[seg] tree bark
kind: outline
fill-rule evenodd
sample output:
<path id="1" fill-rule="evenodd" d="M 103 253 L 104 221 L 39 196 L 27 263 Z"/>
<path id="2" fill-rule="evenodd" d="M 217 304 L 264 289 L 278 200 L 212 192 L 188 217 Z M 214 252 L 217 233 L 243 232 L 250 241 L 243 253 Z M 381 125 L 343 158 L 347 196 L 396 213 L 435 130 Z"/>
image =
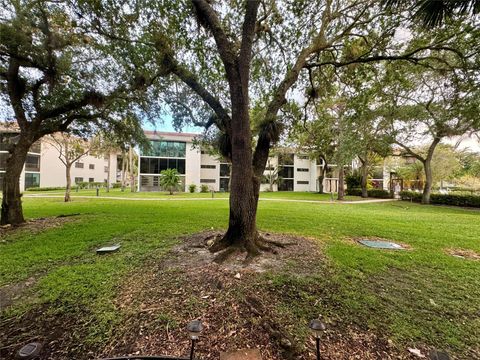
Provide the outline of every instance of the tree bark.
<path id="1" fill-rule="evenodd" d="M 129 154 L 130 180 L 131 191 L 132 193 L 136 191 L 135 182 L 134 166 L 133 161 L 133 150 L 131 145 L 129 149 Z"/>
<path id="2" fill-rule="evenodd" d="M 323 166 L 320 169 L 320 173 L 318 178 L 319 182 L 319 188 L 318 192 L 321 194 L 325 193 L 324 192 L 324 188 L 323 183 L 325 178 L 325 174 L 327 169 L 327 163 L 326 159 L 322 157 L 323 162 Z"/>
<path id="3" fill-rule="evenodd" d="M 107 155 L 108 156 L 107 165 L 108 170 L 107 174 L 107 178 L 106 191 L 108 193 L 110 188 L 111 178 L 110 179 L 111 167 L 111 155 L 109 151 Z"/>
<path id="4" fill-rule="evenodd" d="M 424 160 L 423 163 L 425 174 L 425 181 L 423 189 L 422 200 L 422 204 L 429 204 L 430 202 L 431 188 L 433 184 L 433 176 L 432 172 L 431 163 L 433 157 L 434 151 L 436 147 L 440 141 L 440 138 L 436 137 L 428 149 L 427 155 Z"/>
<path id="5" fill-rule="evenodd" d="M 66 202 L 70 202 L 71 200 L 71 195 L 70 197 L 71 189 L 71 168 L 72 164 L 71 163 L 67 163 L 65 167 L 66 171 L 66 188 L 64 200 Z"/>
<path id="6" fill-rule="evenodd" d="M 339 166 L 338 183 L 338 200 L 344 200 L 345 191 L 344 184 L 344 166 L 342 165 Z"/>
<path id="7" fill-rule="evenodd" d="M 366 159 L 362 159 L 364 160 L 361 160 L 362 165 L 361 168 L 361 187 L 362 193 L 361 197 L 363 198 L 367 198 L 368 196 L 367 183 L 368 185 L 368 164 Z"/>
<path id="8" fill-rule="evenodd" d="M 4 225 L 8 224 L 17 225 L 25 222 L 22 206 L 20 187 L 20 178 L 26 159 L 30 147 L 34 141 L 28 139 L 24 136 L 20 135 L 19 141 L 10 152 L 10 156 L 7 160 L 6 167 L 6 171 L 4 175 L 2 204 L 0 224 Z"/>

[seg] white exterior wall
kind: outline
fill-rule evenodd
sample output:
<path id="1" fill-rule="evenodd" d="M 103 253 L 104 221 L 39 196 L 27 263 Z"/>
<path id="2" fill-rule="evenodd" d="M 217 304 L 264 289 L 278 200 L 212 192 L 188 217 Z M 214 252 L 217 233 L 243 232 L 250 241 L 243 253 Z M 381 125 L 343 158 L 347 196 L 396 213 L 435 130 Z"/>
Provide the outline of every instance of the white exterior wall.
<path id="1" fill-rule="evenodd" d="M 62 187 L 66 186 L 66 173 L 65 166 L 59 158 L 58 151 L 51 145 L 46 142 L 42 142 L 42 149 L 40 163 L 40 187 Z M 84 182 L 88 182 L 90 178 L 94 178 L 94 182 L 104 182 L 107 178 L 107 173 L 104 168 L 108 166 L 108 162 L 103 156 L 99 157 L 89 155 L 85 155 L 78 161 L 84 164 L 84 168 L 76 168 L 74 163 L 71 169 L 72 186 L 74 183 L 76 177 L 82 177 Z M 110 182 L 114 184 L 116 177 L 116 173 L 117 161 L 116 154 L 110 154 Z M 90 163 L 94 165 L 94 169 L 89 168 Z"/>
<path id="2" fill-rule="evenodd" d="M 187 142 L 186 145 L 185 181 L 185 191 L 188 191 L 188 186 L 191 184 L 195 184 L 198 190 L 200 185 L 201 171 L 200 172 L 201 156 L 199 148 L 194 148 L 192 142 Z"/>
<path id="3" fill-rule="evenodd" d="M 209 189 L 215 191 L 219 191 L 220 187 L 220 161 L 214 157 L 208 154 L 201 154 L 200 176 L 200 183 L 197 190 L 199 190 L 201 185 L 208 185 Z M 215 180 L 215 183 L 205 183 L 201 180 L 208 180 Z M 202 168 L 201 165 L 214 166 L 216 168 Z"/>
<path id="4" fill-rule="evenodd" d="M 309 159 L 303 159 L 295 154 L 294 159 L 294 191 L 299 191 L 304 192 L 315 191 L 316 185 L 315 180 L 312 182 L 312 173 L 317 173 L 316 172 L 316 167 L 315 162 Z M 309 169 L 305 172 L 302 171 L 298 171 L 298 169 Z M 314 180 L 317 174 L 314 174 L 313 178 Z M 303 184 L 303 182 L 308 182 L 307 184 Z"/>

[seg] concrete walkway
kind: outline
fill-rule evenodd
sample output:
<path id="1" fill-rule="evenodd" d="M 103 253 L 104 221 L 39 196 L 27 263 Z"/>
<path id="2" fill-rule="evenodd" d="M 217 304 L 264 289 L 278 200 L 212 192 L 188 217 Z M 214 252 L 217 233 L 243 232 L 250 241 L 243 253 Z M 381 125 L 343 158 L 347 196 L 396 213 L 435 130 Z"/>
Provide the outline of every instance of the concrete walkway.
<path id="1" fill-rule="evenodd" d="M 103 196 L 72 195 L 71 198 L 97 199 L 118 200 L 141 201 L 200 201 L 223 200 L 228 200 L 228 197 L 218 198 L 169 198 L 158 198 L 150 197 L 152 198 L 129 197 Z M 399 201 L 396 199 L 372 199 L 353 201 L 337 201 L 311 200 L 293 199 L 271 198 L 260 198 L 259 201 L 295 202 L 293 203 L 308 203 L 331 204 L 354 204 L 377 203 L 396 201 Z M 29 194 L 22 196 L 26 198 L 64 198 L 64 196 L 62 195 Z"/>

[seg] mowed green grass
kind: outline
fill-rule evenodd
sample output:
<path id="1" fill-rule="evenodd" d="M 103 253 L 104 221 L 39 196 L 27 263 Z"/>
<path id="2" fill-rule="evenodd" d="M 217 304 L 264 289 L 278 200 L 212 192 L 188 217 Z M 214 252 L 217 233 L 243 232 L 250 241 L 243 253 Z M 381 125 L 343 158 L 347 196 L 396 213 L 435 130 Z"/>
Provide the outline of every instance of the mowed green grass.
<path id="1" fill-rule="evenodd" d="M 472 250 L 480 253 L 480 211 L 397 202 L 364 204 L 326 204 L 262 201 L 259 206 L 258 225 L 263 230 L 301 235 L 315 238 L 326 256 L 328 271 L 322 281 L 329 290 L 329 300 L 322 303 L 322 314 L 342 324 L 352 324 L 378 332 L 405 346 L 424 344 L 445 348 L 462 358 L 480 348 L 480 262 L 452 257 L 444 251 L 449 248 Z M 20 282 L 32 277 L 37 279 L 32 299 L 7 310 L 6 316 L 18 315 L 33 307 L 47 304 L 52 313 L 82 315 L 88 327 L 88 335 L 80 341 L 91 342 L 104 341 L 121 318 L 113 303 L 123 275 L 131 271 L 139 271 L 147 259 L 163 257 L 180 236 L 209 228 L 222 229 L 227 225 L 228 201 L 131 201 L 78 198 L 66 204 L 59 199 L 24 198 L 25 215 L 34 218 L 80 213 L 64 225 L 35 234 L 22 230 L 2 238 L 0 245 L 0 286 Z M 411 246 L 410 251 L 386 251 L 364 248 L 351 239 L 369 236 L 386 238 Z M 122 243 L 122 251 L 110 256 L 96 256 L 94 250 L 101 244 Z M 275 282 L 292 282 L 291 278 L 279 278 Z"/>
<path id="2" fill-rule="evenodd" d="M 172 196 L 167 192 L 131 192 L 129 188 L 122 191 L 119 189 L 112 189 L 108 192 L 102 188 L 99 191 L 99 197 L 137 198 L 144 199 L 169 199 L 200 198 L 204 198 L 208 199 L 212 198 L 212 192 L 203 193 L 199 192 L 192 193 L 184 192 L 175 192 Z M 260 199 L 282 199 L 297 200 L 320 201 L 332 201 L 332 194 L 321 194 L 313 192 L 260 192 Z M 65 191 L 59 190 L 49 190 L 47 191 L 28 191 L 24 194 L 28 196 L 63 196 Z M 74 189 L 70 192 L 72 197 L 81 196 L 96 196 L 96 189 Z M 230 196 L 228 192 L 214 192 L 213 198 L 219 198 L 226 199 Z M 351 201 L 362 200 L 362 197 L 352 196 L 345 196 L 345 201 Z M 333 195 L 333 201 L 336 201 L 337 195 L 335 192 Z"/>

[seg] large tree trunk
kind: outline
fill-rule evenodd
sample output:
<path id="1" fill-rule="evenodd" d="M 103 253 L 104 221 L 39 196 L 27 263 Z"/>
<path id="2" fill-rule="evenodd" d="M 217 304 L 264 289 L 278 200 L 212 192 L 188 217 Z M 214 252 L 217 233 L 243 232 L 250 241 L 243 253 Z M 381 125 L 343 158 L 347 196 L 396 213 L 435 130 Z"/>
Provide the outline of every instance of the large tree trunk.
<path id="1" fill-rule="evenodd" d="M 362 165 L 361 166 L 361 187 L 362 193 L 361 197 L 363 198 L 367 198 L 368 196 L 367 184 L 368 182 L 368 165 L 367 160 L 361 160 Z"/>
<path id="2" fill-rule="evenodd" d="M 338 200 L 344 200 L 345 193 L 344 180 L 344 166 L 342 165 L 339 166 L 338 181 Z"/>
<path id="3" fill-rule="evenodd" d="M 260 186 L 260 179 L 255 175 L 252 161 L 253 157 L 251 142 L 251 136 L 250 121 L 248 107 L 248 100 L 244 97 L 248 90 L 242 88 L 241 83 L 236 86 L 230 86 L 232 105 L 232 117 L 230 134 L 232 147 L 232 161 L 231 170 L 229 208 L 229 224 L 228 229 L 223 238 L 212 247 L 212 251 L 219 251 L 226 247 L 236 248 L 246 252 L 251 256 L 257 255 L 260 251 L 259 242 L 260 238 L 256 226 L 256 217 Z M 265 166 L 268 156 L 268 152 L 265 161 Z"/>
<path id="4" fill-rule="evenodd" d="M 6 171 L 4 175 L 3 188 L 3 193 L 1 215 L 0 224 L 3 225 L 9 224 L 16 225 L 25 222 L 22 206 L 20 188 L 20 178 L 30 146 L 32 145 L 34 141 L 30 141 L 20 135 L 20 139 L 11 152 L 6 164 Z"/>
<path id="5" fill-rule="evenodd" d="M 70 163 L 65 166 L 66 172 L 66 188 L 64 200 L 66 202 L 70 202 L 71 200 L 71 195 L 70 197 L 71 189 L 71 164 Z"/>

